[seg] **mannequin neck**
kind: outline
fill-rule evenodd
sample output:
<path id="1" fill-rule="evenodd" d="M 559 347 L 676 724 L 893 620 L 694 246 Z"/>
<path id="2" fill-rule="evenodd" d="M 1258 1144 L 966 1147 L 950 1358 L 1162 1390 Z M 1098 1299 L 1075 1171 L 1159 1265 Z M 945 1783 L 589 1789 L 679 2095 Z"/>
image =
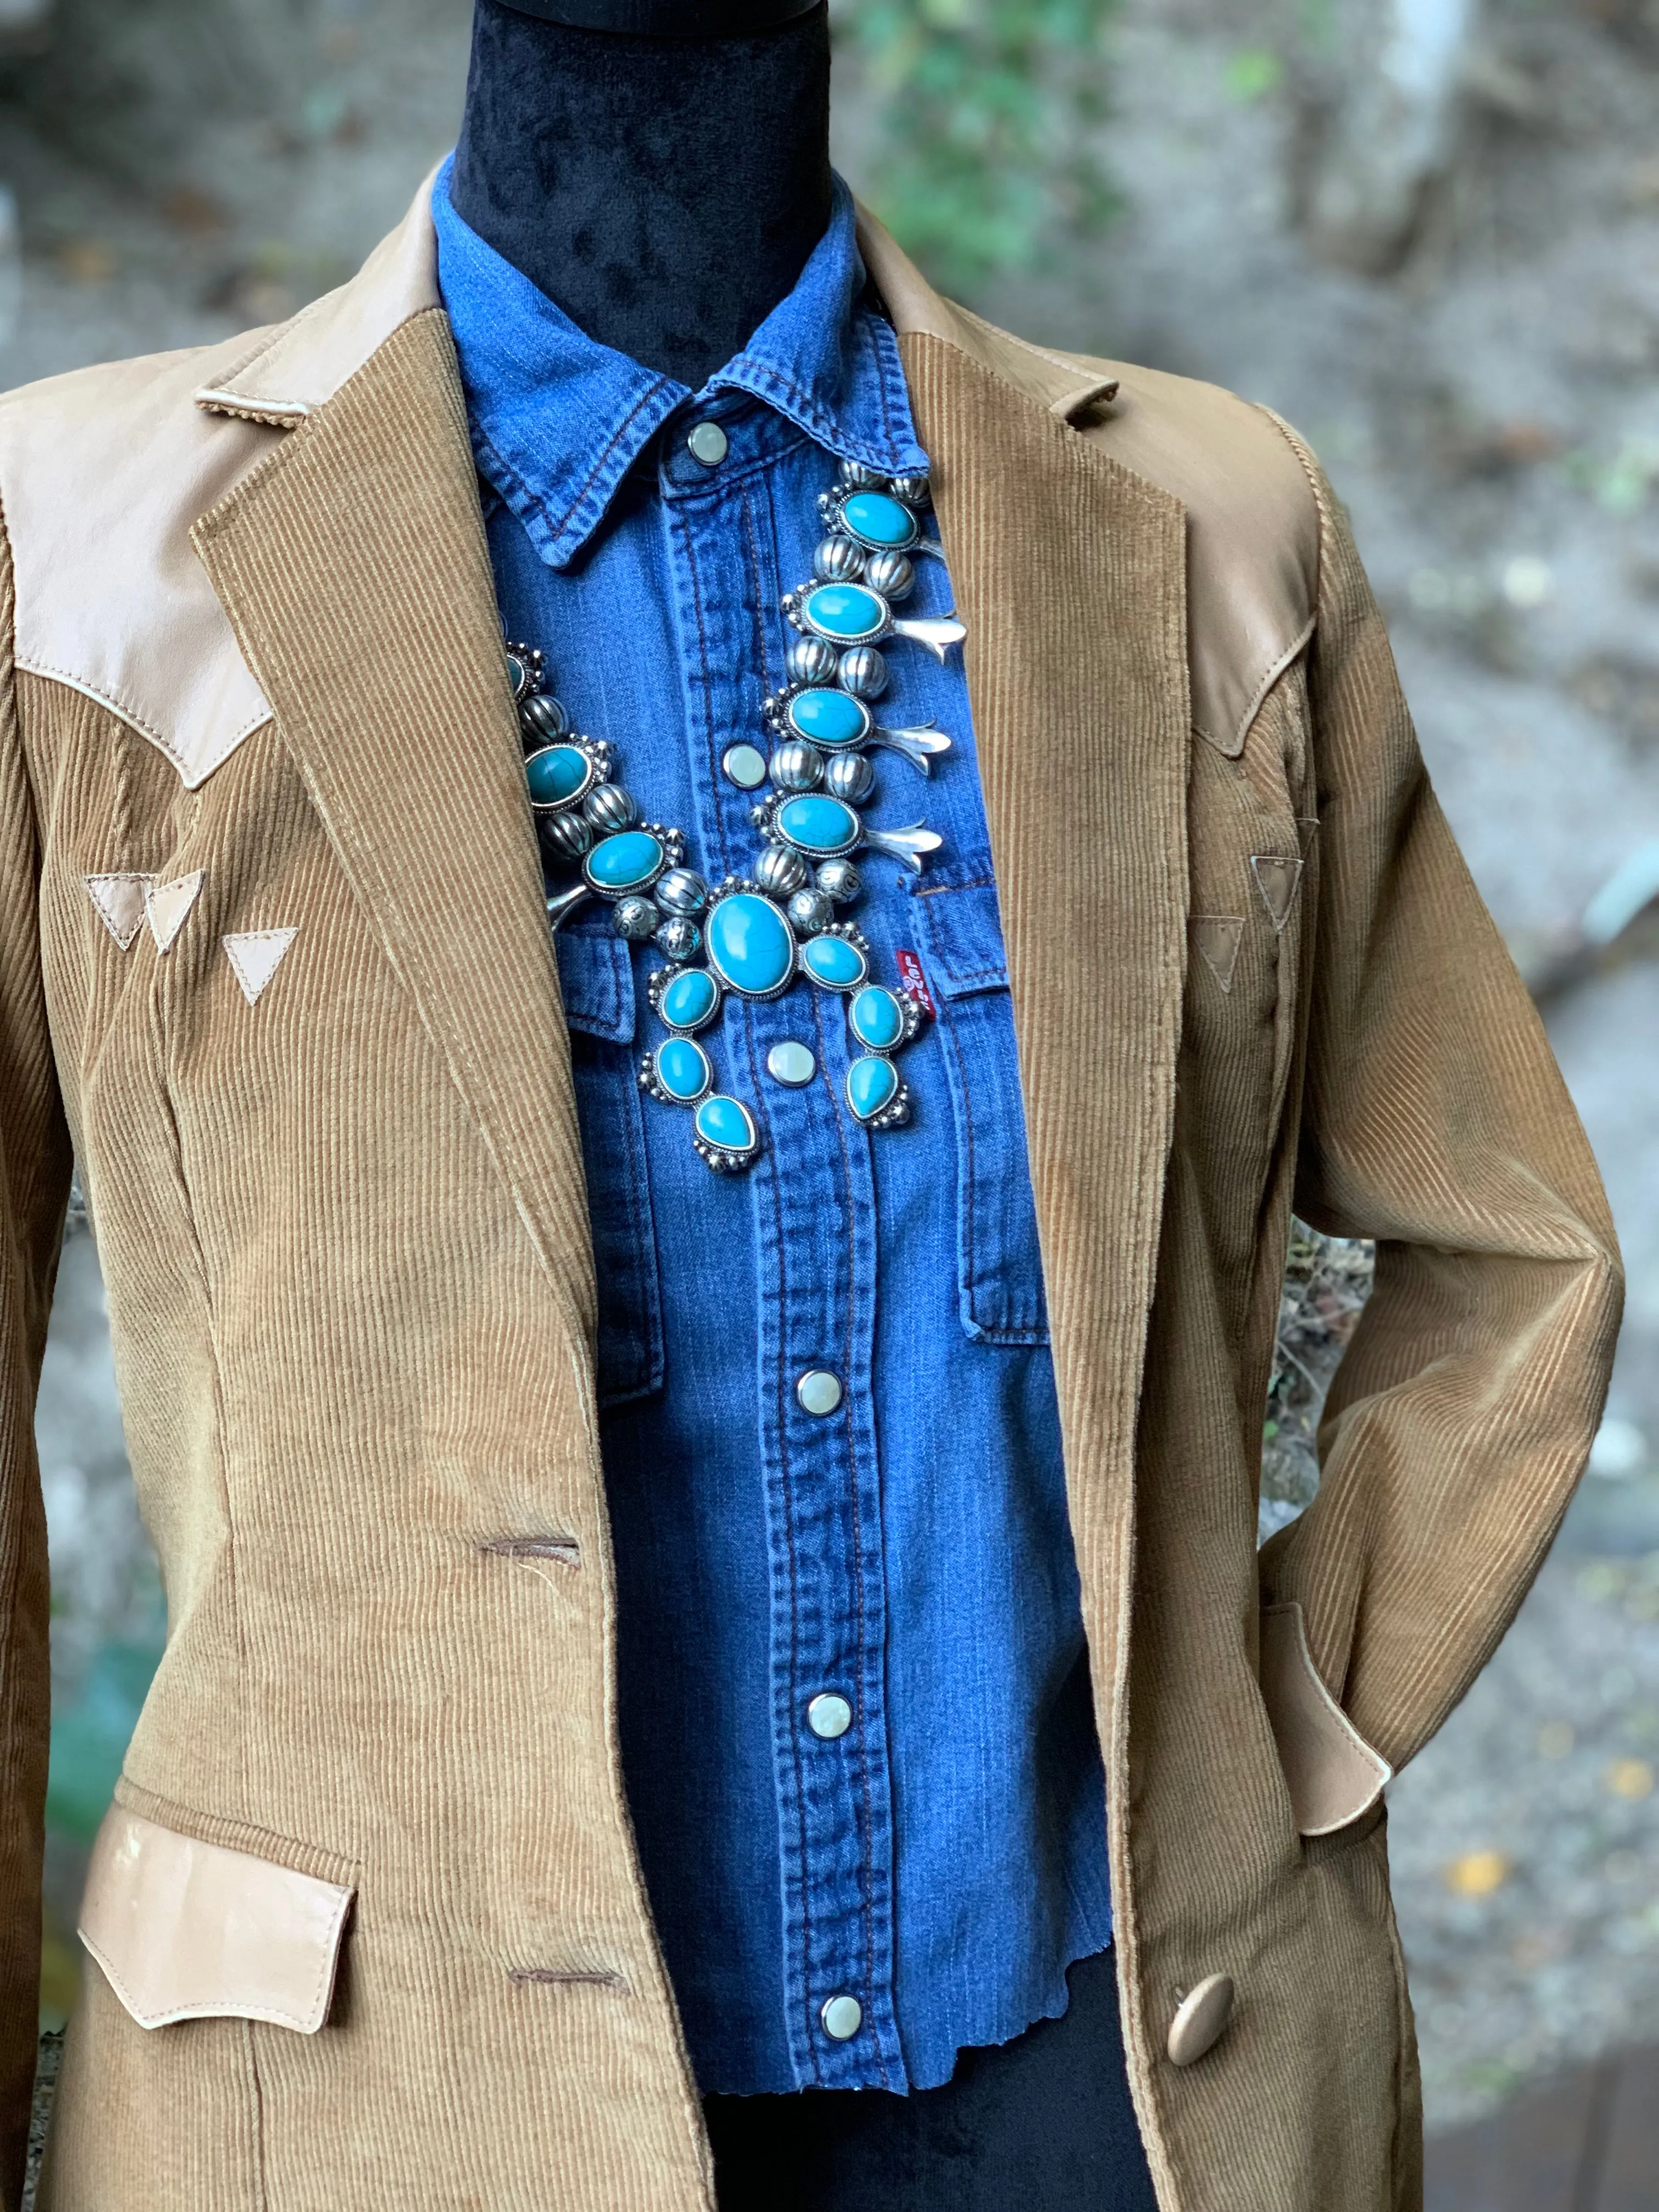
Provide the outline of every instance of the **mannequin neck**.
<path id="1" fill-rule="evenodd" d="M 737 352 L 793 286 L 830 217 L 828 26 L 825 6 L 757 37 L 705 40 L 658 39 L 576 28 L 520 14 L 493 0 L 477 0 L 466 102 L 450 189 L 460 218 L 558 305 L 586 335 L 696 390 Z"/>

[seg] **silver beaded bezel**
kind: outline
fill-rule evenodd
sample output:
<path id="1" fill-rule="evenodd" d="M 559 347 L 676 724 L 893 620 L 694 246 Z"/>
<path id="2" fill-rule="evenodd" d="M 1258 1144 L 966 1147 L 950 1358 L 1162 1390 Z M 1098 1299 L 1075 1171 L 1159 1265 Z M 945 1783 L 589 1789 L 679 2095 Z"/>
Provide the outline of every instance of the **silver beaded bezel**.
<path id="1" fill-rule="evenodd" d="M 908 553 L 921 541 L 923 533 L 921 518 L 915 506 L 901 499 L 885 484 L 878 486 L 841 487 L 832 496 L 831 508 L 825 519 L 830 529 L 850 539 L 866 553 L 895 552 Z M 890 498 L 911 523 L 911 535 L 902 544 L 892 545 L 860 532 L 845 518 L 848 502 L 860 495 L 872 493 Z"/>
<path id="2" fill-rule="evenodd" d="M 909 991 L 868 979 L 847 994 L 847 1012 L 849 1038 L 860 1056 L 887 1058 L 900 1051 L 914 1041 L 927 1016 L 919 1000 Z M 896 1001 L 901 1011 L 901 1032 L 898 1037 L 890 1045 L 872 1045 L 860 1036 L 853 1025 L 853 1001 L 865 988 L 881 990 Z"/>
<path id="3" fill-rule="evenodd" d="M 721 991 L 751 1003 L 767 1003 L 784 996 L 793 985 L 797 974 L 801 938 L 775 896 L 752 878 L 728 877 L 721 882 L 711 896 L 703 921 L 703 951 L 705 963 Z M 791 957 L 781 981 L 764 992 L 749 990 L 724 974 L 716 963 L 714 948 L 713 921 L 720 904 L 738 895 L 752 896 L 773 908 L 789 936 Z"/>
<path id="4" fill-rule="evenodd" d="M 813 636 L 841 651 L 876 644 L 892 633 L 894 619 L 890 602 L 865 582 L 830 584 L 814 579 L 785 598 L 784 610 L 793 626 L 805 635 Z M 810 600 L 819 592 L 834 588 L 862 591 L 875 601 L 879 611 L 877 623 L 854 635 L 830 629 L 812 620 Z"/>
<path id="5" fill-rule="evenodd" d="M 580 787 L 568 796 L 554 802 L 538 801 L 531 794 L 532 811 L 538 815 L 558 815 L 579 807 L 595 787 L 609 780 L 611 763 L 609 745 L 602 746 L 588 738 L 568 732 L 538 746 L 524 758 L 526 777 L 532 763 L 544 754 L 568 748 L 582 755 L 587 770 Z"/>
<path id="6" fill-rule="evenodd" d="M 717 1173 L 735 1173 L 746 1170 L 758 1156 L 762 1147 L 758 1125 L 753 1112 L 742 1100 L 733 1098 L 733 1103 L 741 1108 L 754 1134 L 752 1141 L 744 1150 L 738 1152 L 713 1144 L 697 1129 L 694 1115 L 692 1133 L 693 1145 L 698 1155 L 712 1170 Z"/>
<path id="7" fill-rule="evenodd" d="M 876 1114 L 866 1119 L 860 1117 L 853 1105 L 849 1092 L 852 1068 L 858 1064 L 855 1060 L 848 1067 L 842 1086 L 842 1094 L 848 1111 L 858 1126 L 870 1131 L 879 1132 L 902 1126 L 910 1119 L 911 1094 L 902 1075 L 898 1076 L 896 1089 L 889 1102 Z M 877 1058 L 892 1066 L 886 1054 L 861 1052 L 860 1057 Z"/>
<path id="8" fill-rule="evenodd" d="M 871 945 L 862 932 L 852 922 L 833 923 L 799 946 L 795 972 L 820 989 L 839 995 L 849 995 L 871 981 Z M 827 939 L 839 939 L 849 944 L 860 957 L 861 969 L 858 976 L 845 984 L 828 981 L 813 973 L 806 964 L 805 954 L 809 945 L 823 943 Z"/>
<path id="9" fill-rule="evenodd" d="M 647 981 L 647 994 L 652 1012 L 671 1035 L 693 1037 L 719 1019 L 726 988 L 713 969 L 706 965 L 694 970 L 686 963 L 653 971 Z M 669 985 L 688 972 L 707 973 L 714 988 L 714 1000 L 708 1012 L 699 1020 L 690 1024 L 672 1023 L 663 1014 L 661 1000 Z"/>
<path id="10" fill-rule="evenodd" d="M 776 703 L 773 726 L 781 734 L 786 732 L 792 739 L 811 745 L 815 750 L 831 758 L 855 753 L 870 742 L 875 720 L 868 703 L 836 684 L 794 687 Z M 808 691 L 830 692 L 848 701 L 858 709 L 862 719 L 860 732 L 850 738 L 835 741 L 812 736 L 800 727 L 793 718 L 793 709 L 799 698 Z"/>
<path id="11" fill-rule="evenodd" d="M 830 793 L 791 792 L 772 793 L 752 811 L 755 824 L 767 841 L 795 851 L 813 866 L 835 859 L 844 858 L 859 849 L 865 841 L 865 825 L 852 803 L 836 797 L 830 802 L 841 807 L 850 816 L 853 827 L 846 841 L 832 848 L 802 843 L 781 827 L 780 817 L 784 808 L 799 799 L 830 797 Z"/>
<path id="12" fill-rule="evenodd" d="M 668 1037 L 641 1059 L 638 1073 L 639 1087 L 661 1103 L 693 1109 L 715 1090 L 715 1073 L 710 1054 L 690 1033 L 672 1030 Z M 702 1086 L 694 1096 L 686 1097 L 670 1090 L 663 1082 L 656 1066 L 657 1056 L 672 1042 L 691 1043 L 700 1055 L 706 1075 Z"/>
<path id="13" fill-rule="evenodd" d="M 627 896 L 647 897 L 653 884 L 672 867 L 679 866 L 684 853 L 684 833 L 678 830 L 651 822 L 635 822 L 598 839 L 580 864 L 582 879 L 591 893 L 613 904 Z M 618 887 L 609 887 L 594 880 L 590 872 L 593 859 L 619 836 L 641 832 L 656 839 L 661 850 L 659 862 L 649 876 Z"/>

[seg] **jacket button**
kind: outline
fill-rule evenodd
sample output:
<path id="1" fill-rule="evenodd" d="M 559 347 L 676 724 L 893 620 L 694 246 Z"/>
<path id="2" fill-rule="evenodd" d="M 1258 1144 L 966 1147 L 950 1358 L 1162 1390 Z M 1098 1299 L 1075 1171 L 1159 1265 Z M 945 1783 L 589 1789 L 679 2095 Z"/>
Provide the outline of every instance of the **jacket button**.
<path id="1" fill-rule="evenodd" d="M 1172 2064 L 1187 2067 L 1205 2056 L 1218 2040 L 1230 2021 L 1236 1987 L 1231 1976 L 1218 1974 L 1204 1978 L 1181 2000 L 1170 2027 L 1166 2051 Z"/>

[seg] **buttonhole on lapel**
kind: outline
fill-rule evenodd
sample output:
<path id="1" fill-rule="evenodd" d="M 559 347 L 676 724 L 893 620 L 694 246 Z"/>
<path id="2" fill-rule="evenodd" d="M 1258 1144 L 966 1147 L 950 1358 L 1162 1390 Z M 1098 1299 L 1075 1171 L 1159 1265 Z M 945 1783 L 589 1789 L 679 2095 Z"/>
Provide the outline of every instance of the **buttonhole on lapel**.
<path id="1" fill-rule="evenodd" d="M 1282 933 L 1294 902 L 1304 865 L 1302 858 L 1268 854 L 1251 855 L 1249 865 L 1277 935 Z"/>
<path id="2" fill-rule="evenodd" d="M 477 1549 L 484 1555 L 516 1560 L 551 1559 L 573 1567 L 580 1563 L 580 1544 L 574 1537 L 560 1534 L 540 1535 L 505 1535 L 477 1539 Z"/>
<path id="3" fill-rule="evenodd" d="M 1193 916 L 1188 921 L 1194 945 L 1224 994 L 1231 992 L 1244 927 L 1243 916 Z"/>
<path id="4" fill-rule="evenodd" d="M 621 1972 L 613 1969 L 584 1969 L 547 1966 L 523 1966 L 508 1969 L 508 1979 L 516 1986 L 585 1985 L 625 1990 L 627 1984 Z"/>

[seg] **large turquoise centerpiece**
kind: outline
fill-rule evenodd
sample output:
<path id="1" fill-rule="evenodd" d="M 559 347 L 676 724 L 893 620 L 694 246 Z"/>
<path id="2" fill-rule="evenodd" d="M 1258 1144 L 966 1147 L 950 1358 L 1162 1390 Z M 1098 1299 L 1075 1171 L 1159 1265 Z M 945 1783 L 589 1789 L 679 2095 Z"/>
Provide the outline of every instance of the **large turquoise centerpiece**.
<path id="1" fill-rule="evenodd" d="M 870 641 L 882 635 L 889 626 L 890 614 L 886 602 L 877 593 L 860 584 L 829 582 L 808 592 L 800 605 L 800 617 L 812 632 L 836 644 L 851 645 Z"/>
<path id="2" fill-rule="evenodd" d="M 709 963 L 719 981 L 741 996 L 759 1000 L 776 997 L 787 988 L 794 970 L 796 951 L 795 934 L 782 911 L 759 893 L 743 891 L 719 899 L 708 915 L 704 940 Z"/>
<path id="3" fill-rule="evenodd" d="M 888 494 L 866 489 L 854 492 L 842 502 L 839 520 L 843 529 L 860 544 L 875 550 L 902 550 L 914 544 L 920 535 L 920 526 L 913 511 Z"/>
<path id="4" fill-rule="evenodd" d="M 595 768 L 586 753 L 575 745 L 557 743 L 530 754 L 525 763 L 526 781 L 533 807 L 544 810 L 556 810 L 568 805 L 584 794 L 595 779 Z"/>
<path id="5" fill-rule="evenodd" d="M 645 890 L 656 881 L 667 865 L 667 854 L 662 842 L 651 831 L 630 829 L 605 839 L 590 852 L 583 864 L 583 872 L 591 887 L 604 896 L 617 897 Z"/>
<path id="6" fill-rule="evenodd" d="M 805 793 L 787 799 L 776 811 L 775 826 L 778 836 L 800 853 L 817 858 L 834 857 L 852 850 L 859 843 L 862 832 L 860 818 L 849 805 L 823 793 Z"/>
<path id="7" fill-rule="evenodd" d="M 784 716 L 793 733 L 818 747 L 839 749 L 860 744 L 867 737 L 873 720 L 869 710 L 860 700 L 843 691 L 813 687 L 798 693 L 789 700 Z"/>

